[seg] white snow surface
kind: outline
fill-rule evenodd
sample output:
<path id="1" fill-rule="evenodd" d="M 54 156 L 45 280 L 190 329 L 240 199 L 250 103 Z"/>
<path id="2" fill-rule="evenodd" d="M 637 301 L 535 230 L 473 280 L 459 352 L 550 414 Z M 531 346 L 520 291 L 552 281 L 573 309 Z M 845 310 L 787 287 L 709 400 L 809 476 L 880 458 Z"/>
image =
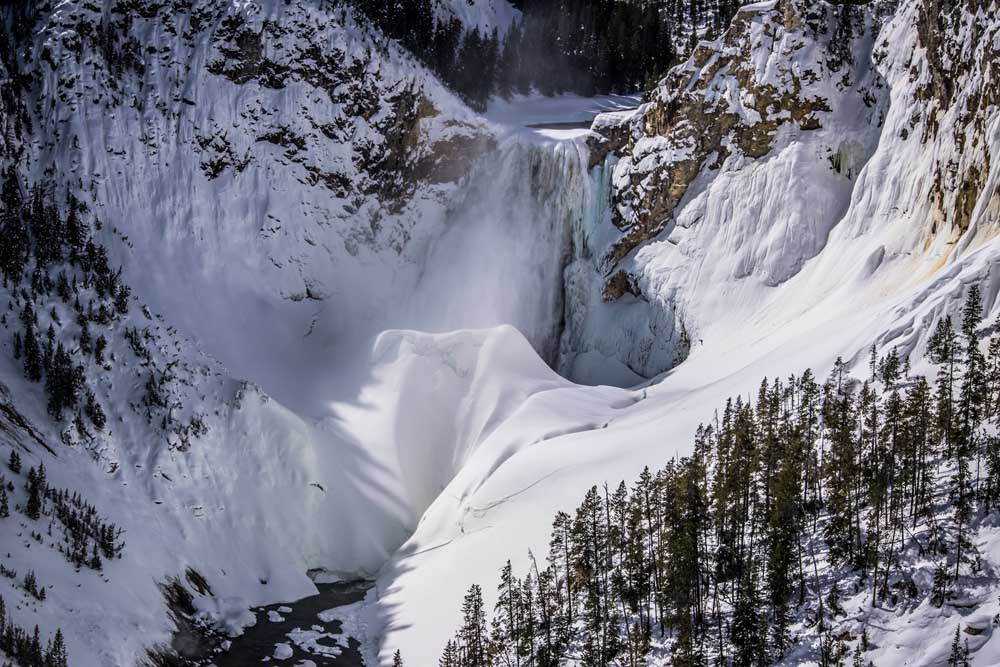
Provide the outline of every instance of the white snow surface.
<path id="1" fill-rule="evenodd" d="M 12 609 L 17 623 L 64 627 L 74 666 L 132 665 L 147 645 L 168 641 L 171 625 L 156 584 L 193 566 L 210 581 L 215 597 L 196 596 L 201 613 L 237 632 L 253 618 L 247 607 L 296 599 L 316 591 L 305 572 L 320 567 L 328 577 L 378 574 L 376 589 L 365 603 L 329 612 L 363 642 L 367 662 L 389 664 L 396 649 L 415 667 L 433 665 L 457 625 L 462 593 L 480 582 L 492 607 L 493 581 L 507 558 L 523 573 L 532 552 L 543 557 L 554 512 L 573 508 L 590 485 L 627 479 L 688 451 L 695 428 L 731 395 L 753 393 L 762 379 L 813 369 L 822 375 L 839 355 L 856 358 L 872 343 L 922 353 L 919 330 L 958 306 L 967 284 L 982 280 L 990 318 L 1000 310 L 997 225 L 1000 160 L 1000 112 L 982 110 L 985 142 L 962 150 L 952 140 L 961 104 L 941 114 L 935 141 L 921 143 L 911 59 L 920 52 L 913 21 L 921 0 L 904 0 L 894 20 L 858 41 L 856 82 L 884 79 L 883 97 L 871 108 L 832 86 L 822 92 L 834 102 L 818 131 L 780 133 L 769 155 L 756 160 L 734 153 L 716 170 L 705 168 L 675 214 L 677 223 L 633 252 L 623 263 L 639 280 L 644 298 L 601 301 L 600 258 L 617 236 L 606 200 L 628 166 L 610 160 L 587 173 L 586 133 L 510 132 L 529 124 L 581 121 L 609 108 L 619 115 L 599 122 L 642 122 L 629 99 L 520 100 L 492 105 L 487 121 L 474 116 L 407 57 L 350 23 L 327 25 L 321 39 L 366 59 L 382 94 L 417 78 L 439 113 L 422 131 L 422 142 L 479 134 L 500 137 L 497 150 L 481 160 L 460 183 L 422 183 L 400 211 L 372 219 L 373 201 L 355 203 L 308 182 L 310 173 L 288 148 L 257 140 L 261 128 L 302 121 L 312 165 L 361 179 L 342 143 L 308 133 L 304 117 L 337 121 L 340 111 L 303 79 L 280 90 L 198 74 L 175 91 L 196 103 L 149 99 L 173 110 L 166 118 L 120 106 L 111 116 L 90 98 L 95 78 L 80 77 L 81 102 L 52 125 L 71 129 L 49 157 L 70 155 L 107 225 L 104 236 L 138 293 L 178 331 L 177 344 L 208 371 L 191 389 L 210 410 L 209 433 L 182 452 L 151 441 L 140 423 L 121 418 L 99 453 L 69 448 L 24 457 L 28 466 L 44 458 L 53 484 L 78 489 L 127 531 L 125 558 L 106 565 L 106 580 L 88 571 L 74 574 L 57 552 L 31 547 L 13 522 L 0 523 L 0 541 L 15 546 L 8 566 L 35 569 L 52 586 L 48 602 Z M 930 197 L 937 166 L 954 158 L 960 171 L 985 155 L 992 165 L 966 230 L 948 231 Z M 913 665 L 936 665 L 954 619 L 935 609 L 919 609 L 899 628 L 889 618 L 877 661 L 905 654 Z M 215 133 L 229 138 L 222 155 L 255 156 L 247 168 L 207 178 L 192 147 Z M 46 424 L 41 396 L 5 355 L 0 375 L 32 422 Z M 506 1 L 449 4 L 468 23 L 506 25 L 512 12 Z M 625 390 L 670 365 L 677 335 L 673 311 L 682 311 L 693 341 L 689 358 L 655 381 Z M 288 10 L 319 22 L 310 3 L 253 2 L 252 25 Z M 682 159 L 650 137 L 639 139 L 630 158 Z M 972 656 L 976 666 L 997 664 L 1000 645 L 991 634 Z M 148 73 L 153 91 L 173 91 L 172 67 Z M 849 174 L 833 171 L 828 157 L 841 150 L 855 163 Z M 719 73 L 720 100 L 739 100 L 736 82 Z M 750 53 L 767 81 L 781 63 L 767 61 L 765 50 Z M 353 119 L 351 133 L 379 142 L 375 125 Z M 1000 557 L 1000 538 L 989 532 L 981 551 Z M 108 149 L 76 154 L 67 146 L 75 133 L 83 145 Z M 575 384 L 554 372 L 547 362 L 598 387 Z M 807 43 L 794 66 L 820 57 Z M 150 134 L 164 138 L 153 151 L 139 139 Z M 212 56 L 194 48 L 186 57 L 201 64 Z M 995 594 L 976 613 L 996 613 Z M 981 19 L 998 35 L 996 13 Z M 743 12 L 776 12 L 773 2 Z M 3 579 L 5 599 L 21 596 Z"/>

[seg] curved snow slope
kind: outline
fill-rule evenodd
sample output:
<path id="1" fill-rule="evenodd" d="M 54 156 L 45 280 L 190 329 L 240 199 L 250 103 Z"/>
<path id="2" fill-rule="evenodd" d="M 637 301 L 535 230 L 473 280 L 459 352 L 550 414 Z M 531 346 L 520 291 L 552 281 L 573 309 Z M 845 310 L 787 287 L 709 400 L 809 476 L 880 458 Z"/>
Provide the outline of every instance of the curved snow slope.
<path id="1" fill-rule="evenodd" d="M 429 334 L 410 331 L 389 331 L 379 337 L 373 353 L 373 381 L 363 389 L 355 406 L 339 406 L 338 416 L 349 432 L 358 434 L 372 450 L 391 452 L 395 460 L 393 466 L 413 510 L 413 525 L 427 507 L 435 500 L 498 426 L 511 418 L 531 394 L 570 384 L 550 370 L 515 328 L 506 326 L 493 329 L 459 331 L 442 334 Z"/>
<path id="2" fill-rule="evenodd" d="M 953 39 L 967 52 L 975 35 L 990 57 L 968 53 L 971 64 L 955 77 L 955 100 L 928 103 L 925 88 L 933 78 L 916 27 L 922 0 L 908 0 L 878 34 L 862 33 L 854 42 L 855 67 L 847 90 L 826 89 L 833 108 L 820 114 L 821 130 L 779 129 L 772 149 L 757 160 L 733 151 L 721 167 L 703 168 L 674 213 L 677 222 L 639 247 L 622 262 L 639 280 L 644 299 L 680 309 L 694 334 L 689 358 L 648 388 L 632 390 L 562 386 L 532 394 L 513 415 L 479 443 L 458 474 L 428 509 L 415 532 L 379 575 L 379 611 L 386 627 L 381 657 L 387 662 L 397 647 L 411 664 L 432 665 L 459 623 L 461 598 L 471 583 L 483 584 L 487 608 L 492 608 L 498 571 L 509 557 L 521 574 L 547 553 L 550 522 L 557 510 L 572 511 L 590 485 L 633 480 L 644 465 L 657 466 L 689 450 L 696 427 L 733 395 L 753 396 L 764 377 L 786 376 L 810 367 L 822 377 L 837 356 L 860 362 L 874 340 L 883 352 L 896 345 L 918 362 L 924 350 L 921 337 L 942 314 L 957 311 L 971 282 L 982 284 L 988 320 L 1000 312 L 1000 240 L 997 235 L 1000 206 L 1000 108 L 982 105 L 971 122 L 967 112 L 992 80 L 986 61 L 1000 57 L 1000 23 L 996 3 L 961 18 Z M 825 57 L 816 45 L 797 46 L 802 35 L 774 31 L 798 3 L 785 0 L 745 8 L 757 46 L 752 63 L 761 78 Z M 908 632 L 881 643 L 876 662 L 908 656 L 916 664 L 937 664 L 946 648 L 937 634 Z M 679 159 L 657 138 L 640 139 L 628 150 L 653 160 Z M 924 628 L 947 623 L 954 610 L 923 611 L 913 620 Z M 590 236 L 597 248 L 617 238 L 608 216 Z M 973 657 L 977 665 L 991 664 L 1000 647 L 995 636 Z M 739 83 L 720 72 L 717 90 L 739 101 Z M 882 91 L 871 108 L 859 103 L 859 85 Z M 776 59 L 784 51 L 797 54 L 791 64 Z M 974 174 L 973 188 L 959 187 Z M 532 387 L 534 376 L 517 380 Z"/>

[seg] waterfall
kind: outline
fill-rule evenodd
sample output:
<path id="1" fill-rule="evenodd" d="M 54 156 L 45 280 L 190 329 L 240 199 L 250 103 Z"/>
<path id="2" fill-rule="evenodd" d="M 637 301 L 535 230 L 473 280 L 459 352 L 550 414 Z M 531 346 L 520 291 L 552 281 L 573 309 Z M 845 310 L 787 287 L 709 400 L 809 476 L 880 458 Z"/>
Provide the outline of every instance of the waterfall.
<path id="1" fill-rule="evenodd" d="M 582 214 L 573 230 L 573 256 L 564 269 L 565 326 L 561 340 L 557 368 L 561 374 L 583 384 L 608 384 L 618 386 L 632 386 L 670 369 L 683 359 L 687 351 L 687 339 L 671 297 L 658 294 L 636 297 L 628 294 L 610 303 L 603 301 L 605 277 L 601 263 L 606 251 L 620 234 L 611 221 L 611 184 L 617 158 L 611 153 L 589 172 L 584 195 Z"/>
<path id="2" fill-rule="evenodd" d="M 507 323 L 519 329 L 550 366 L 557 362 L 564 310 L 563 269 L 571 253 L 571 235 L 582 217 L 587 180 L 581 147 L 574 142 L 542 142 L 513 135 L 476 164 L 447 215 L 444 233 L 430 246 L 411 308 L 411 318 L 418 328 L 431 331 L 489 327 Z"/>
<path id="3" fill-rule="evenodd" d="M 603 301 L 604 278 L 599 261 L 619 231 L 610 222 L 611 177 L 617 160 L 612 156 L 588 171 L 589 150 L 583 140 L 547 141 L 516 135 L 505 140 L 472 169 L 447 213 L 443 233 L 428 247 L 419 280 L 409 304 L 409 326 L 426 331 L 444 331 L 509 324 L 518 328 L 547 363 L 567 378 L 586 384 L 634 385 L 674 366 L 682 357 L 683 339 L 673 305 L 665 300 L 625 297 L 611 304 Z"/>

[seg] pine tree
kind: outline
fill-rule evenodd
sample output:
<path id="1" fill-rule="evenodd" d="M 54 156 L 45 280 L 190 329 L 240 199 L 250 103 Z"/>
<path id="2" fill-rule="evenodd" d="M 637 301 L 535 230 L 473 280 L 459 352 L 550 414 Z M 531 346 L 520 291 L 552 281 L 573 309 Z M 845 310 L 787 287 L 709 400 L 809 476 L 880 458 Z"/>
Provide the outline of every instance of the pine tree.
<path id="1" fill-rule="evenodd" d="M 13 473 L 18 474 L 20 473 L 22 468 L 20 456 L 16 450 L 12 449 L 8 461 L 8 467 Z"/>
<path id="2" fill-rule="evenodd" d="M 85 318 L 80 318 L 80 327 L 79 344 L 81 352 L 88 355 L 91 353 L 93 348 L 91 335 L 88 322 Z"/>
<path id="3" fill-rule="evenodd" d="M 847 651 L 846 647 L 842 642 L 835 640 L 831 634 L 825 635 L 821 644 L 820 667 L 843 667 L 844 661 Z"/>
<path id="4" fill-rule="evenodd" d="M 505 662 L 519 667 L 520 661 L 516 643 L 520 635 L 519 626 L 519 610 L 521 603 L 521 588 L 517 579 L 513 576 L 511 562 L 508 560 L 502 569 L 500 583 L 497 590 L 498 594 L 497 600 L 494 610 L 493 654 L 506 656 Z"/>
<path id="5" fill-rule="evenodd" d="M 10 517 L 8 496 L 5 486 L 0 485 L 0 518 L 6 518 Z"/>
<path id="6" fill-rule="evenodd" d="M 28 494 L 28 498 L 24 512 L 27 517 L 37 520 L 41 514 L 42 501 L 45 489 L 44 471 L 44 467 L 40 465 L 40 472 L 36 472 L 35 468 L 29 469 L 27 486 Z"/>
<path id="7" fill-rule="evenodd" d="M 394 654 L 393 659 L 392 667 L 403 667 L 404 664 L 402 659 L 400 650 L 397 649 Z"/>
<path id="8" fill-rule="evenodd" d="M 79 212 L 80 204 L 76 197 L 69 193 L 67 204 L 68 212 L 65 227 L 66 242 L 69 248 L 71 261 L 77 263 L 85 251 L 88 239 L 86 226 L 80 218 Z"/>
<path id="9" fill-rule="evenodd" d="M 4 243 L 0 244 L 0 273 L 5 284 L 9 281 L 16 282 L 20 280 L 26 264 L 30 249 L 30 242 L 28 230 L 20 214 L 20 204 L 16 207 L 8 206 L 4 209 L 0 209 L 0 238 L 4 239 Z"/>
<path id="10" fill-rule="evenodd" d="M 964 344 L 964 367 L 959 398 L 959 416 L 955 431 L 953 451 L 957 470 L 952 490 L 952 501 L 955 507 L 956 533 L 955 547 L 956 551 L 954 577 L 958 578 L 960 568 L 967 546 L 971 547 L 966 536 L 967 528 L 972 512 L 973 487 L 970 467 L 973 454 L 978 453 L 977 428 L 982 416 L 986 390 L 986 362 L 979 350 L 977 332 L 982 316 L 981 298 L 978 284 L 972 284 L 963 309 L 961 333 Z"/>
<path id="11" fill-rule="evenodd" d="M 51 658 L 49 667 L 68 667 L 68 653 L 63 634 L 60 628 L 57 628 L 52 644 Z"/>
<path id="12" fill-rule="evenodd" d="M 967 639 L 963 648 L 960 641 L 961 637 L 960 624 L 956 629 L 947 665 L 949 667 L 969 667 L 969 652 Z"/>
<path id="13" fill-rule="evenodd" d="M 25 324 L 25 332 L 23 338 L 24 342 L 23 347 L 23 356 L 25 377 L 30 381 L 37 382 L 41 380 L 43 368 L 43 356 L 35 334 L 34 323 L 30 321 Z"/>
<path id="14" fill-rule="evenodd" d="M 574 622 L 574 606 L 573 602 L 575 594 L 570 559 L 571 548 L 570 544 L 571 520 L 570 516 L 561 510 L 556 516 L 552 525 L 552 534 L 548 559 L 554 573 L 554 593 L 559 594 L 559 599 L 565 604 L 559 604 L 559 616 L 556 622 L 558 633 L 567 637 Z M 560 595 L 558 592 L 561 587 L 565 588 Z"/>
<path id="15" fill-rule="evenodd" d="M 463 667 L 487 667 L 489 663 L 487 650 L 488 634 L 481 587 L 477 584 L 473 584 L 466 595 L 462 607 L 463 625 L 459 633 L 460 645 L 464 653 Z"/>
<path id="16" fill-rule="evenodd" d="M 461 667 L 461 662 L 458 648 L 453 640 L 448 640 L 443 653 L 438 663 L 439 667 Z"/>
<path id="17" fill-rule="evenodd" d="M 25 576 L 22 583 L 24 590 L 33 596 L 37 597 L 37 579 L 34 571 L 29 571 Z"/>
<path id="18" fill-rule="evenodd" d="M 766 652 L 765 637 L 762 631 L 764 625 L 760 613 L 761 605 L 757 592 L 757 582 L 748 576 L 746 583 L 739 587 L 733 617 L 732 638 L 734 667 L 763 667 L 766 663 Z"/>
<path id="19" fill-rule="evenodd" d="M 94 349 L 94 356 L 97 363 L 102 365 L 104 362 L 104 352 L 107 347 L 107 340 L 103 334 L 98 336 L 95 342 Z"/>
<path id="20" fill-rule="evenodd" d="M 39 626 L 35 625 L 33 634 L 27 655 L 29 663 L 33 667 L 41 667 L 43 659 L 43 652 L 41 644 Z"/>
<path id="21" fill-rule="evenodd" d="M 928 342 L 928 355 L 933 364 L 938 365 L 936 406 L 938 437 L 945 442 L 948 457 L 952 456 L 952 447 L 955 434 L 954 386 L 958 358 L 958 340 L 949 316 L 938 321 L 935 331 Z"/>
<path id="22" fill-rule="evenodd" d="M 98 546 L 95 541 L 92 548 L 92 553 L 90 558 L 88 562 L 88 567 L 94 570 L 98 571 L 102 570 L 102 562 L 98 550 Z"/>
<path id="23" fill-rule="evenodd" d="M 126 285 L 120 284 L 114 296 L 115 308 L 118 314 L 125 315 L 128 313 L 129 305 L 129 300 L 131 293 L 130 288 Z"/>
<path id="24" fill-rule="evenodd" d="M 581 580 L 586 626 L 584 654 L 591 656 L 590 660 L 602 664 L 606 644 L 607 602 L 605 574 L 606 542 L 606 527 L 603 503 L 595 485 L 587 493 L 575 516 L 570 536 L 573 554 L 573 570 Z"/>
<path id="25" fill-rule="evenodd" d="M 103 409 L 97 400 L 93 392 L 88 390 L 85 408 L 85 411 L 90 421 L 98 430 L 102 430 L 106 424 L 106 416 Z"/>

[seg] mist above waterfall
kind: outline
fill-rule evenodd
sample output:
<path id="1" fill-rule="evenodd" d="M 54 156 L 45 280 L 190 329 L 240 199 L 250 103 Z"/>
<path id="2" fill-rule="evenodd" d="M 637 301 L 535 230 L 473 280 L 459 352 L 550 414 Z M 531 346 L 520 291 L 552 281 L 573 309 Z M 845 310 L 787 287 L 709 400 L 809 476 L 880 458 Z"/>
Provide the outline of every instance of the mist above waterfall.
<path id="1" fill-rule="evenodd" d="M 519 329 L 548 363 L 555 365 L 563 319 L 564 302 L 563 270 L 571 252 L 571 231 L 582 215 L 586 181 L 581 147 L 574 142 L 543 143 L 514 136 L 503 142 L 499 148 L 478 163 L 460 194 L 447 213 L 445 231 L 427 250 L 424 268 L 406 312 L 409 327 L 429 331 L 492 327 L 506 323 Z"/>

